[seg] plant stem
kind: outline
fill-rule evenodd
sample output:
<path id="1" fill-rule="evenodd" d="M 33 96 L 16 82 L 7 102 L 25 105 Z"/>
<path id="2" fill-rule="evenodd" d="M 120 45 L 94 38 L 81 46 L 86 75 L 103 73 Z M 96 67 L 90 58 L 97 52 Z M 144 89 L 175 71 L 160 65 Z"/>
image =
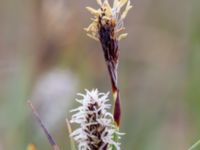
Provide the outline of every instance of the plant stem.
<path id="1" fill-rule="evenodd" d="M 41 119 L 40 118 L 40 117 L 36 110 L 31 102 L 32 101 L 28 101 L 28 103 L 33 113 L 33 114 L 39 123 L 44 132 L 47 137 L 49 142 L 51 145 L 53 149 L 54 150 L 60 150 L 60 149 L 53 138 L 50 134 L 46 127 L 44 125 Z"/>

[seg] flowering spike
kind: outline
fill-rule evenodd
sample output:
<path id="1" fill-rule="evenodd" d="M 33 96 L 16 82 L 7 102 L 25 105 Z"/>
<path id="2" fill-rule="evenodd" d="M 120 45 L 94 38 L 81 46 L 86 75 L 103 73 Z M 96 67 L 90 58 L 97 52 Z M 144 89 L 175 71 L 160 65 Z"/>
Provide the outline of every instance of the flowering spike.
<path id="1" fill-rule="evenodd" d="M 130 0 L 114 0 L 113 5 L 113 7 L 111 7 L 108 1 L 109 0 L 104 0 L 103 4 L 101 0 L 97 0 L 97 2 L 100 6 L 100 8 L 96 10 L 96 9 L 90 7 L 86 7 L 86 9 L 95 17 L 91 20 L 93 21 L 90 25 L 90 29 L 86 30 L 86 32 L 91 33 L 97 38 L 92 38 L 94 39 L 98 38 L 98 39 L 102 38 L 100 36 L 100 31 L 102 27 L 102 26 L 107 25 L 110 29 L 114 30 L 114 33 L 122 28 L 124 28 L 123 25 L 123 21 L 125 18 L 128 12 L 132 7 L 130 3 Z M 124 7 L 125 3 L 126 5 L 125 9 L 121 15 L 120 11 L 123 6 Z M 118 37 L 121 35 L 113 35 L 114 38 L 119 39 Z M 93 27 L 93 30 L 89 30 L 92 29 Z"/>
<path id="2" fill-rule="evenodd" d="M 127 15 L 128 12 L 132 7 L 130 3 L 130 0 L 114 0 L 113 2 L 113 6 L 111 7 L 108 1 L 109 0 L 104 0 L 102 4 L 102 0 L 97 0 L 97 2 L 100 6 L 100 8 L 96 10 L 92 8 L 88 7 L 87 8 L 93 15 L 94 18 L 88 28 L 86 28 L 87 36 L 101 42 L 102 50 L 103 48 L 104 57 L 106 62 L 110 77 L 112 86 L 112 90 L 114 102 L 114 123 L 115 121 L 117 127 L 119 127 L 120 123 L 121 109 L 120 102 L 119 89 L 117 85 L 117 71 L 119 60 L 119 51 L 118 44 L 119 40 L 120 40 L 124 38 L 129 34 L 122 32 L 125 30 L 124 25 L 124 20 Z M 127 5 L 122 13 L 120 11 L 123 6 Z"/>
<path id="3" fill-rule="evenodd" d="M 113 115 L 107 111 L 107 110 L 111 108 L 111 104 L 107 104 L 108 98 L 108 94 L 110 93 L 99 93 L 97 89 L 90 91 L 86 90 L 86 94 L 83 97 L 82 101 L 82 105 L 80 106 L 76 109 L 76 113 L 72 115 L 72 119 L 69 121 L 72 123 L 76 123 L 80 125 L 80 128 L 77 129 L 73 131 L 70 135 L 78 144 L 78 149 L 81 150 L 85 149 L 92 150 L 109 150 L 111 146 L 115 146 L 116 150 L 120 150 L 120 143 L 117 143 L 119 142 L 113 140 L 113 136 L 116 135 L 120 136 L 121 135 L 113 125 Z"/>

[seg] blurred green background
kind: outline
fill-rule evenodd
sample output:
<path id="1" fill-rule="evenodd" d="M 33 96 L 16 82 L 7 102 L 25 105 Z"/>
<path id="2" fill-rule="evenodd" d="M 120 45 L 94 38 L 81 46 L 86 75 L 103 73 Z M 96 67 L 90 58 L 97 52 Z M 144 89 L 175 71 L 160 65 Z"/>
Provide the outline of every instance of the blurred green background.
<path id="1" fill-rule="evenodd" d="M 31 112 L 27 105 L 27 100 L 31 99 L 45 124 L 62 149 L 70 150 L 68 134 L 65 119 L 70 117 L 69 110 L 77 106 L 74 100 L 77 92 L 84 92 L 85 88 L 89 89 L 96 88 L 103 92 L 110 91 L 110 83 L 101 48 L 99 43 L 87 37 L 82 28 L 88 26 L 91 16 L 84 8 L 89 5 L 97 8 L 96 0 L 0 0 L 0 150 L 25 150 L 29 143 L 37 144 L 38 150 L 51 149 L 46 137 Z M 135 6 L 128 15 L 125 21 L 126 29 L 129 35 L 125 40 L 120 41 L 119 85 L 121 92 L 122 106 L 123 112 L 122 116 L 121 131 L 127 133 L 122 139 L 121 150 L 185 150 L 200 138 L 200 15 L 200 0 L 131 0 Z"/>

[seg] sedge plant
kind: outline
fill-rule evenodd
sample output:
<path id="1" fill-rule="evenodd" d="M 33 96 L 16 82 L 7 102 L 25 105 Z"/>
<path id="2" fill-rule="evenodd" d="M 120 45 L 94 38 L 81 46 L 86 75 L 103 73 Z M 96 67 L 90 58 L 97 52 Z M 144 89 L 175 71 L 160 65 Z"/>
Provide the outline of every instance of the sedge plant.
<path id="1" fill-rule="evenodd" d="M 81 105 L 77 108 L 70 110 L 73 114 L 69 122 L 67 119 L 67 123 L 70 135 L 71 141 L 71 149 L 74 150 L 120 150 L 120 145 L 119 138 L 124 134 L 119 132 L 120 123 L 121 115 L 120 95 L 119 88 L 117 82 L 119 58 L 119 41 L 127 36 L 127 33 L 124 33 L 125 29 L 124 24 L 124 20 L 128 12 L 132 7 L 129 0 L 114 0 L 112 5 L 106 0 L 96 0 L 100 8 L 96 9 L 89 7 L 85 8 L 93 15 L 92 22 L 85 30 L 88 36 L 95 40 L 100 42 L 103 52 L 107 68 L 111 82 L 112 91 L 113 99 L 113 114 L 109 110 L 111 109 L 112 105 L 107 102 L 109 102 L 108 95 L 110 93 L 101 93 L 97 90 L 86 90 L 86 94 L 77 94 L 83 98 L 75 100 Z M 29 105 L 31 108 L 33 113 L 47 137 L 51 145 L 53 150 L 60 150 L 60 149 L 40 118 L 32 103 L 29 101 Z M 75 123 L 79 125 L 79 127 L 73 131 L 71 128 L 71 123 Z M 30 150 L 36 150 L 36 147 L 34 145 L 30 144 L 27 149 Z"/>

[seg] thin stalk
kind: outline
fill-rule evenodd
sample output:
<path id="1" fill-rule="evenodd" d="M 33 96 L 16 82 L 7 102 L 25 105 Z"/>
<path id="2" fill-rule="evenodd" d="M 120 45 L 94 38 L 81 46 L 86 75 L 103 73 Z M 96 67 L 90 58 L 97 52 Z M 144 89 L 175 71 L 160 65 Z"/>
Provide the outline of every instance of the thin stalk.
<path id="1" fill-rule="evenodd" d="M 112 63 L 107 63 L 108 70 L 111 82 L 112 90 L 112 91 L 114 102 L 113 112 L 115 124 L 118 129 L 120 125 L 121 110 L 120 103 L 120 94 L 119 89 L 117 85 L 117 70 L 116 66 L 119 64 L 113 65 L 110 64 Z"/>
<path id="2" fill-rule="evenodd" d="M 71 137 L 70 140 L 70 144 L 71 150 L 76 150 L 75 143 L 73 139 Z M 71 126 L 68 120 L 67 118 L 66 120 L 67 128 L 70 136 L 72 132 L 72 130 Z"/>
<path id="3" fill-rule="evenodd" d="M 53 150 L 60 150 L 60 149 L 53 138 L 50 134 L 46 127 L 45 128 L 44 124 L 40 118 L 40 117 L 36 110 L 31 101 L 28 101 L 28 105 L 29 105 L 31 109 L 33 114 L 37 120 L 41 127 L 47 137 L 49 142 L 51 145 Z"/>

